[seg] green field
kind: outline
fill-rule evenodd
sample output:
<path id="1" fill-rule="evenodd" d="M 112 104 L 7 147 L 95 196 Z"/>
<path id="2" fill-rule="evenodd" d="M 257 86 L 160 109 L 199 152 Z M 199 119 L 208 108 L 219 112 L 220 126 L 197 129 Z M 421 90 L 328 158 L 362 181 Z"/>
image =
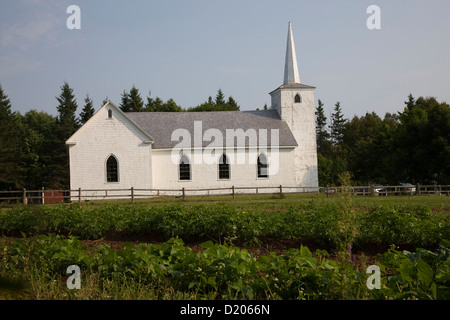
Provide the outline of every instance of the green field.
<path id="1" fill-rule="evenodd" d="M 4 206 L 0 211 L 0 232 L 4 235 L 1 241 L 0 292 L 3 298 L 23 299 L 450 299 L 450 267 L 450 196 L 430 196 L 364 197 L 344 194 L 327 197 L 319 194 L 303 194 L 261 195 L 237 195 L 234 201 L 230 196 L 212 197 L 162 198 L 135 201 L 94 202 L 38 206 Z M 66 285 L 68 265 L 78 265 L 82 271 L 82 289 L 69 290 Z M 367 266 L 377 264 L 381 271 L 381 289 L 367 289 Z M 112 236 L 126 240 L 114 248 L 106 240 Z M 373 252 L 373 247 L 383 248 L 383 252 Z"/>

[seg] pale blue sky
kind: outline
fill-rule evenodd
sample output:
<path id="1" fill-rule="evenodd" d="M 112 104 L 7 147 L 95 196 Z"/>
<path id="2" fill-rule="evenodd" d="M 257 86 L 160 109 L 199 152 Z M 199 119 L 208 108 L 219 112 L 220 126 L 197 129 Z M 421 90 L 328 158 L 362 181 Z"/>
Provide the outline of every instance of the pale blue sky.
<path id="1" fill-rule="evenodd" d="M 73 89 L 81 112 L 87 92 L 92 97 L 97 111 L 106 96 L 119 105 L 121 93 L 135 85 L 144 99 L 151 89 L 153 99 L 157 96 L 165 100 L 172 98 L 184 108 L 200 104 L 215 94 L 220 87 L 226 96 L 232 95 L 244 110 L 253 110 L 270 104 L 269 92 L 282 84 L 288 21 L 292 22 L 301 82 L 316 87 L 316 101 L 321 98 L 329 115 L 336 101 L 340 101 L 346 118 L 374 111 L 382 117 L 387 112 L 402 111 L 409 92 L 416 96 L 434 96 L 440 101 L 450 102 L 450 0 L 409 0 L 405 1 L 379 0 L 258 1 L 242 0 L 128 0 L 1 0 L 0 5 L 0 83 L 11 100 L 14 110 L 24 113 L 33 108 L 56 115 L 56 99 L 65 80 Z M 381 30 L 370 30 L 366 28 L 367 6 L 377 4 L 381 9 Z M 70 30 L 66 28 L 67 7 L 73 4 L 81 8 L 81 30 Z"/>

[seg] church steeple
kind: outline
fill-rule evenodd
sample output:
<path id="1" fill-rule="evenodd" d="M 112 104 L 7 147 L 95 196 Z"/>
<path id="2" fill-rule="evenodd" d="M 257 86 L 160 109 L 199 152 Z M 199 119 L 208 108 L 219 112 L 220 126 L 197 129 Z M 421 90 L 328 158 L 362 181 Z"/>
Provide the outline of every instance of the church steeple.
<path id="1" fill-rule="evenodd" d="M 291 24 L 289 21 L 288 35 L 287 40 L 285 65 L 284 80 L 283 85 L 295 83 L 300 83 L 300 80 L 296 55 L 294 42 Z"/>

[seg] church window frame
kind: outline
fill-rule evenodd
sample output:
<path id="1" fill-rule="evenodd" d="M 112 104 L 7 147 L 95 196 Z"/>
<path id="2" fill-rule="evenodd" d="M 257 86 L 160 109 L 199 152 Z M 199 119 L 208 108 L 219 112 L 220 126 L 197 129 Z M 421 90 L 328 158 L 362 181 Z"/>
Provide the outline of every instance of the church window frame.
<path id="1" fill-rule="evenodd" d="M 222 153 L 219 157 L 218 164 L 218 179 L 221 180 L 230 180 L 231 178 L 231 171 L 230 160 L 227 154 L 226 153 Z M 225 161 L 222 160 L 225 159 Z"/>
<path id="2" fill-rule="evenodd" d="M 178 163 L 178 175 L 179 181 L 191 181 L 192 179 L 192 170 L 191 161 L 189 157 L 185 154 L 182 154 Z M 186 162 L 188 163 L 183 163 Z"/>
<path id="3" fill-rule="evenodd" d="M 267 155 L 263 152 L 262 152 L 258 155 L 257 160 L 257 178 L 260 179 L 265 179 L 269 178 L 269 173 L 268 171 L 269 163 Z M 262 161 L 263 158 L 266 161 Z"/>
<path id="4" fill-rule="evenodd" d="M 120 182 L 119 177 L 119 163 L 118 159 L 114 154 L 110 154 L 107 158 L 105 163 L 106 183 L 116 183 Z"/>
<path id="5" fill-rule="evenodd" d="M 302 98 L 300 94 L 298 93 L 297 93 L 294 98 L 294 103 L 300 103 L 302 102 Z"/>

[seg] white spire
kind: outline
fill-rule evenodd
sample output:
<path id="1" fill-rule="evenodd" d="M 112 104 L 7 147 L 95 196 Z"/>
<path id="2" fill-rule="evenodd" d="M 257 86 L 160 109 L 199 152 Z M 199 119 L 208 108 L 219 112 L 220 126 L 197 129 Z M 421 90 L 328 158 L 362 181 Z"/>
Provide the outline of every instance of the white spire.
<path id="1" fill-rule="evenodd" d="M 296 55 L 294 42 L 292 30 L 291 26 L 291 22 L 289 22 L 289 27 L 288 32 L 286 52 L 285 68 L 284 79 L 284 85 L 294 83 L 300 83 L 300 80 Z"/>

